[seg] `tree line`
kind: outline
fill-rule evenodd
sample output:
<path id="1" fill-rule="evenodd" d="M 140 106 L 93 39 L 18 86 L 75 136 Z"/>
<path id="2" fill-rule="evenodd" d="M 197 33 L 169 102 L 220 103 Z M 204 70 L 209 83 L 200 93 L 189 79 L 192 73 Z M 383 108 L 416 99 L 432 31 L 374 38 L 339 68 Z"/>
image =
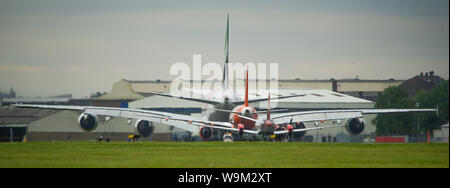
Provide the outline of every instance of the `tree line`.
<path id="1" fill-rule="evenodd" d="M 435 129 L 440 129 L 440 126 L 448 122 L 449 120 L 449 81 L 447 80 L 429 91 L 421 90 L 414 97 L 409 98 L 405 90 L 399 86 L 394 86 L 387 88 L 381 93 L 378 95 L 375 107 L 376 108 L 434 108 L 438 107 L 438 114 L 429 112 L 413 113 L 381 114 L 378 115 L 372 122 L 376 127 L 376 134 L 380 136 L 395 135 L 424 135 L 428 130 L 431 132 Z"/>

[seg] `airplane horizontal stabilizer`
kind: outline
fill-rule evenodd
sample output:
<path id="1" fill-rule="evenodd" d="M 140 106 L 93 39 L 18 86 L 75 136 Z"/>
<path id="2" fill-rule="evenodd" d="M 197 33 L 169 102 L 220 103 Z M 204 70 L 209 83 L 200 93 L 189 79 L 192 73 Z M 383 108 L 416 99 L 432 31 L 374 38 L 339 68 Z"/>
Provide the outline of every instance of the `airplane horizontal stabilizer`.
<path id="1" fill-rule="evenodd" d="M 297 97 L 305 96 L 307 94 L 301 94 L 297 95 L 283 96 L 282 96 L 275 98 L 270 98 L 270 101 L 271 100 L 283 99 Z M 257 102 L 267 101 L 269 100 L 269 98 L 260 98 L 258 99 L 250 99 L 249 98 L 248 103 L 252 103 Z M 241 105 L 245 103 L 245 101 L 236 101 L 232 103 L 235 105 Z"/>
<path id="2" fill-rule="evenodd" d="M 160 96 L 169 97 L 180 99 L 188 100 L 198 102 L 214 105 L 220 104 L 220 102 L 216 101 L 209 100 L 205 99 L 194 98 L 178 96 L 173 96 L 169 94 L 160 93 L 150 92 L 145 93 L 147 94 L 156 95 Z"/>

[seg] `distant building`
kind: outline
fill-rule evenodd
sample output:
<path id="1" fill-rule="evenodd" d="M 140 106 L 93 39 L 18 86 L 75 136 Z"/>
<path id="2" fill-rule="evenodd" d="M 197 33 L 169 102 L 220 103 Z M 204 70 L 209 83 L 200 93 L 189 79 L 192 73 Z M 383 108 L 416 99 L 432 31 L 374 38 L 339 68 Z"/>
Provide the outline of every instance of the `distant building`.
<path id="1" fill-rule="evenodd" d="M 2 101 L 2 105 L 7 106 L 5 105 L 18 104 L 31 104 L 52 105 L 68 105 L 87 106 L 91 106 L 91 100 L 89 99 L 72 99 L 72 95 L 70 94 L 63 94 L 65 95 L 60 95 L 49 97 L 45 97 L 25 98 L 21 97 L 15 98 L 3 98 Z"/>
<path id="2" fill-rule="evenodd" d="M 444 79 L 438 76 L 434 75 L 434 71 L 431 71 L 424 74 L 425 73 L 420 73 L 420 75 L 415 76 L 399 85 L 407 92 L 409 98 L 410 97 L 415 96 L 419 91 L 424 90 L 428 91 L 432 89 L 444 81 L 446 81 Z"/>
<path id="3" fill-rule="evenodd" d="M 11 87 L 9 95 L 9 98 L 16 98 L 16 93 L 12 87 Z"/>
<path id="4" fill-rule="evenodd" d="M 3 93 L 0 91 L 0 97 L 7 98 L 9 97 L 9 94 Z"/>
<path id="5" fill-rule="evenodd" d="M 0 97 L 7 98 L 16 98 L 16 93 L 12 87 L 11 86 L 10 91 L 9 93 L 2 93 L 0 90 Z"/>
<path id="6" fill-rule="evenodd" d="M 0 109 L 0 142 L 15 141 L 22 141 L 26 133 L 28 124 L 39 119 L 50 115 L 58 111 L 55 110 L 43 109 L 26 109 L 14 108 L 4 107 Z"/>
<path id="7" fill-rule="evenodd" d="M 323 89 L 341 93 L 352 96 L 372 101 L 375 101 L 378 93 L 391 86 L 398 86 L 406 80 L 396 80 L 392 79 L 384 80 L 373 80 L 351 79 L 345 79 L 337 80 L 333 79 L 327 80 L 303 80 L 298 78 L 293 80 L 278 80 L 278 88 L 293 89 Z M 92 105 L 97 106 L 120 107 L 121 103 L 135 101 L 146 97 L 151 96 L 150 92 L 155 92 L 170 93 L 171 81 L 151 80 L 129 80 L 123 79 L 114 84 L 110 92 L 92 99 Z M 239 88 L 237 82 L 241 82 L 241 88 L 243 85 L 244 81 L 239 79 L 231 82 L 236 88 Z M 187 81 L 191 87 L 194 87 L 196 81 Z M 250 87 L 256 85 L 253 80 L 249 80 Z M 268 79 L 265 86 L 270 87 L 270 81 Z"/>
<path id="8" fill-rule="evenodd" d="M 0 142 L 21 142 L 26 138 L 27 141 L 71 141 L 94 140 L 100 137 L 109 138 L 116 141 L 125 141 L 129 134 L 135 134 L 134 124 L 137 120 L 133 120 L 131 124 L 128 124 L 127 119 L 119 118 L 111 118 L 107 124 L 104 117 L 99 117 L 99 127 L 95 130 L 91 132 L 85 132 L 80 129 L 77 119 L 81 112 L 66 110 L 39 109 L 31 108 L 16 108 L 4 107 L 0 109 Z M 157 128 L 152 138 L 158 140 L 168 140 L 168 134 L 166 133 L 161 134 Z"/>

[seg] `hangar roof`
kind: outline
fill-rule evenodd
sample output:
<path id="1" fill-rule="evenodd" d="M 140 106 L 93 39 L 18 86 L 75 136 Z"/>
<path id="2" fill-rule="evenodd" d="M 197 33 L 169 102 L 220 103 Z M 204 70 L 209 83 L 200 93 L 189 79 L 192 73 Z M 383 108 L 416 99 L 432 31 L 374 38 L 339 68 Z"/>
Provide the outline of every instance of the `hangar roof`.
<path id="1" fill-rule="evenodd" d="M 291 89 L 279 88 L 277 93 L 271 93 L 272 97 L 282 96 L 297 95 L 305 95 L 303 96 L 290 98 L 278 100 L 278 102 L 290 102 L 313 103 L 317 102 L 326 103 L 372 103 L 374 102 L 355 97 L 323 89 Z M 257 93 L 250 90 L 249 93 L 249 98 L 268 97 L 261 93 L 262 92 Z M 240 93 L 245 93 L 241 89 Z"/>
<path id="2" fill-rule="evenodd" d="M 355 104 L 365 108 L 373 108 L 374 102 L 343 94 L 323 89 L 286 89 L 278 89 L 278 92 L 271 93 L 271 97 L 294 95 L 304 95 L 302 96 L 278 100 L 277 102 L 280 107 L 305 106 L 309 108 L 314 106 L 318 108 L 330 107 L 331 108 L 337 108 L 341 106 L 346 107 L 357 107 Z M 161 108 L 165 107 L 176 108 L 197 108 L 204 107 L 205 104 L 197 102 L 180 99 L 158 96 L 151 96 L 135 101 L 129 103 L 130 107 L 135 108 Z M 249 90 L 249 99 L 264 98 L 268 97 L 262 92 L 258 92 Z M 243 94 L 244 90 L 236 90 L 238 98 L 243 98 Z M 258 104 L 263 108 L 268 105 L 263 102 Z M 275 99 L 271 102 L 274 103 Z"/>
<path id="3" fill-rule="evenodd" d="M 115 83 L 111 91 L 105 95 L 95 98 L 97 100 L 135 100 L 150 96 L 148 92 L 170 92 L 171 81 L 154 80 L 129 80 L 123 79 L 120 81 Z M 403 82 L 403 80 L 359 80 L 351 79 L 336 80 L 338 83 L 337 90 L 342 92 L 347 91 L 360 91 L 369 92 L 367 91 L 377 92 L 381 91 L 390 86 L 399 84 Z M 332 90 L 332 80 L 295 80 L 278 80 L 279 86 L 277 87 L 285 89 L 293 88 L 297 89 L 304 88 L 312 88 L 312 90 L 319 89 Z M 232 83 L 237 86 L 244 83 L 243 80 L 236 79 Z M 191 86 L 195 87 L 195 83 L 200 81 L 185 81 L 182 83 L 186 83 Z M 254 80 L 250 80 L 250 87 L 252 87 Z M 201 81 L 202 82 L 211 82 L 211 80 Z M 214 79 L 213 83 L 216 82 Z"/>
<path id="4" fill-rule="evenodd" d="M 276 101 L 276 107 L 283 108 L 311 109 L 328 109 L 351 108 L 373 108 L 375 103 L 371 101 L 336 92 L 328 90 L 322 89 L 278 89 L 278 94 L 282 96 L 291 95 L 302 95 L 304 96 L 283 99 Z M 260 102 L 258 107 L 263 109 L 267 108 L 267 102 Z M 274 102 L 271 102 L 271 108 L 274 108 Z M 249 92 L 249 99 L 252 93 L 253 92 Z M 271 96 L 277 96 L 275 95 L 271 93 Z"/>
<path id="5" fill-rule="evenodd" d="M 111 90 L 111 91 L 104 95 L 94 98 L 97 100 L 113 100 L 122 99 L 135 100 L 140 99 L 144 97 L 145 96 L 141 95 L 134 91 L 130 83 L 125 80 L 121 80 L 121 81 L 114 83 L 113 87 Z"/>
<path id="6" fill-rule="evenodd" d="M 167 107 L 174 108 L 200 108 L 204 106 L 205 106 L 205 104 L 198 102 L 181 99 L 165 97 L 163 96 L 157 96 L 153 95 L 155 96 L 146 97 L 129 103 L 129 107 L 132 108 L 163 108 Z"/>

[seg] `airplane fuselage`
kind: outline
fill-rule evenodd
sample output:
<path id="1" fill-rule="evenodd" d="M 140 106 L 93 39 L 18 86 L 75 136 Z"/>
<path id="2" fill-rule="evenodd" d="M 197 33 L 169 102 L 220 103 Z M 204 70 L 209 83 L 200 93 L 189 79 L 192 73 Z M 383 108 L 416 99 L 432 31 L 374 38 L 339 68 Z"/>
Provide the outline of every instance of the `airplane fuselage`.
<path id="1" fill-rule="evenodd" d="M 212 109 L 209 104 L 206 108 L 206 113 L 205 115 L 209 121 L 214 121 L 229 122 L 230 120 L 230 113 L 228 112 L 220 111 L 214 109 L 216 109 L 223 110 L 228 110 L 230 111 L 234 109 L 235 107 L 236 106 L 231 103 L 227 103 L 225 102 L 212 106 Z"/>
<path id="2" fill-rule="evenodd" d="M 258 116 L 254 107 L 250 106 L 240 105 L 233 109 L 233 111 L 237 112 L 230 115 L 230 120 L 233 124 L 237 125 L 241 124 L 244 125 L 244 129 L 253 130 L 254 130 L 256 122 L 246 119 L 239 117 L 239 115 L 247 117 L 254 119 L 258 119 Z"/>

